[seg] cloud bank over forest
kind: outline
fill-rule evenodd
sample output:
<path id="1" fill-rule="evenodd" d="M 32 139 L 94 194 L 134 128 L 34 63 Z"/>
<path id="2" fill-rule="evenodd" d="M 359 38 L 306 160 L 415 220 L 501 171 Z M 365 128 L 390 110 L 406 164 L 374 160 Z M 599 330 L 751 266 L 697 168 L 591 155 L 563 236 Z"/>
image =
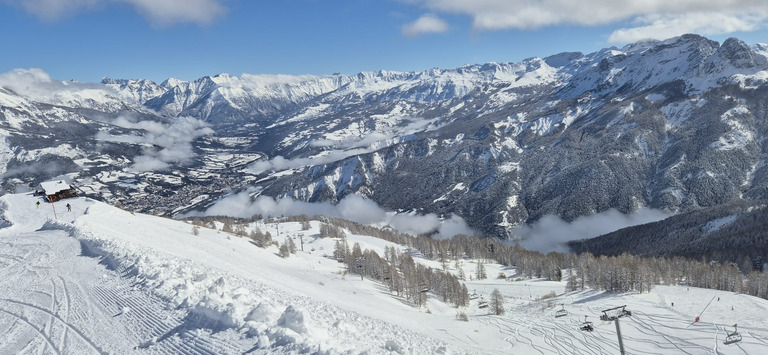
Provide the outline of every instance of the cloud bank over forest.
<path id="1" fill-rule="evenodd" d="M 632 214 L 623 214 L 614 209 L 588 216 L 582 216 L 568 223 L 555 215 L 546 215 L 533 224 L 520 226 L 515 229 L 514 234 L 524 248 L 545 253 L 550 252 L 569 252 L 568 247 L 564 244 L 570 241 L 591 238 L 615 231 L 622 228 L 658 221 L 666 218 L 671 215 L 663 211 L 647 208 L 643 208 Z"/>
<path id="2" fill-rule="evenodd" d="M 477 233 L 471 229 L 460 216 L 452 215 L 442 219 L 435 214 L 398 213 L 387 211 L 379 206 L 373 201 L 357 195 L 349 195 L 340 200 L 338 204 L 332 204 L 327 202 L 313 203 L 298 201 L 288 198 L 275 199 L 267 196 L 258 196 L 254 200 L 251 196 L 253 191 L 244 191 L 220 199 L 204 212 L 190 215 L 200 215 L 213 216 L 218 215 L 245 218 L 258 214 L 265 216 L 285 216 L 306 215 L 311 216 L 318 215 L 346 219 L 357 223 L 382 227 L 389 226 L 403 233 L 415 235 L 436 232 L 434 237 L 442 239 L 450 238 L 457 234 L 473 235 Z"/>

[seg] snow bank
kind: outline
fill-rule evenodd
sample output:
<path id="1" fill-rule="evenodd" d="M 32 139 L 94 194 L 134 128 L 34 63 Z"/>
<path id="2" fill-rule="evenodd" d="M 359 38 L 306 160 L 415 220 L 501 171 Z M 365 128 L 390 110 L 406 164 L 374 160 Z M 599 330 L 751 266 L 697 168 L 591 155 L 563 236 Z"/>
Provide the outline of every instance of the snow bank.
<path id="1" fill-rule="evenodd" d="M 228 254 L 221 255 L 217 250 L 231 247 L 226 235 L 207 229 L 202 230 L 201 237 L 192 236 L 190 225 L 180 222 L 156 217 L 136 215 L 95 202 L 74 224 L 52 221 L 44 222 L 43 229 L 63 229 L 80 241 L 85 255 L 100 257 L 105 265 L 133 279 L 137 285 L 167 302 L 168 307 L 188 311 L 185 327 L 209 329 L 213 331 L 234 330 L 240 337 L 252 337 L 258 349 L 270 349 L 283 352 L 365 352 L 378 353 L 385 351 L 416 353 L 431 353 L 452 351 L 452 347 L 427 336 L 299 294 L 288 292 L 269 284 L 261 282 L 257 271 L 251 275 L 233 272 L 216 265 L 227 265 Z M 265 257 L 268 252 L 255 246 L 246 250 L 230 249 L 230 254 L 247 253 L 256 258 Z"/>

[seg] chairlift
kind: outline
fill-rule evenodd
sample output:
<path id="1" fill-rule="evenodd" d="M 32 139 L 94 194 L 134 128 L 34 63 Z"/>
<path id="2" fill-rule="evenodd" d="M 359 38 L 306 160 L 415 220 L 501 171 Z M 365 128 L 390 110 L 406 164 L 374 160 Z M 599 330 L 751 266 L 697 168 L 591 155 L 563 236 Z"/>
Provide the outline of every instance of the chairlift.
<path id="1" fill-rule="evenodd" d="M 599 316 L 602 321 L 614 321 L 620 318 L 632 316 L 632 312 L 625 309 L 626 305 L 622 306 L 616 307 L 610 309 L 604 310 L 602 315 Z"/>
<path id="2" fill-rule="evenodd" d="M 483 308 L 487 308 L 489 306 L 487 302 L 481 297 L 479 302 L 478 304 L 478 308 L 483 309 Z"/>
<path id="3" fill-rule="evenodd" d="M 593 331 L 594 329 L 592 322 L 586 320 L 587 318 L 586 314 L 585 317 L 585 321 L 580 325 L 579 329 L 582 331 Z"/>
<path id="4" fill-rule="evenodd" d="M 727 335 L 725 339 L 724 344 L 726 345 L 734 343 L 739 342 L 743 339 L 739 332 L 738 334 L 737 328 L 737 324 L 734 324 L 734 328 L 735 328 L 733 332 L 728 334 Z"/>
<path id="5" fill-rule="evenodd" d="M 469 297 L 470 300 L 473 300 L 478 298 L 480 296 L 476 293 L 472 293 Z"/>
<path id="6" fill-rule="evenodd" d="M 562 308 L 563 309 L 558 310 L 555 314 L 555 316 L 556 318 L 563 317 L 568 315 L 568 311 L 564 309 L 564 304 L 561 304 Z"/>

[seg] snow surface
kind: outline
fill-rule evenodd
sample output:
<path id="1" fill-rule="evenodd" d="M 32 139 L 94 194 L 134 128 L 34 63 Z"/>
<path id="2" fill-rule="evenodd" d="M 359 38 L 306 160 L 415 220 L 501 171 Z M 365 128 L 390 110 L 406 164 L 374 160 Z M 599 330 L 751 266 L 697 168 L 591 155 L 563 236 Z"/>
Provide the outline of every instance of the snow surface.
<path id="1" fill-rule="evenodd" d="M 278 257 L 276 246 L 261 250 L 246 239 L 204 227 L 195 236 L 189 223 L 128 212 L 83 197 L 35 207 L 36 197 L 26 193 L 0 197 L 4 217 L 0 233 L 0 353 L 78 354 L 101 353 L 176 353 L 217 354 L 242 353 L 362 353 L 453 354 L 457 353 L 518 354 L 595 354 L 618 353 L 614 324 L 597 320 L 601 310 L 625 304 L 634 314 L 620 321 L 627 353 L 675 354 L 768 354 L 768 301 L 740 294 L 695 288 L 658 286 L 650 293 L 609 294 L 590 290 L 564 293 L 565 282 L 523 279 L 513 267 L 485 264 L 490 280 L 466 281 L 469 289 L 486 297 L 497 287 L 505 297 L 506 316 L 490 315 L 473 300 L 469 308 L 454 309 L 430 294 L 427 306 L 420 309 L 395 296 L 378 283 L 342 273 L 342 265 L 330 258 L 335 240 L 318 238 L 320 223 L 313 220 L 310 230 L 301 230 L 300 223 L 253 223 L 248 227 L 271 233 L 278 242 L 291 237 L 305 249 L 285 259 Z M 370 236 L 348 235 L 349 242 L 382 254 L 385 246 L 408 249 Z M 744 338 L 739 344 L 723 345 L 724 336 L 735 322 Z M 459 265 L 468 276 L 473 274 L 478 260 L 462 259 Z M 582 332 L 577 329 L 586 314 L 596 327 L 593 333 Z M 426 260 L 414 251 L 415 261 L 440 269 L 439 262 Z M 568 317 L 554 318 L 561 304 L 569 313 Z M 457 312 L 466 312 L 468 323 L 456 319 Z M 64 206 L 68 202 L 74 207 L 70 213 Z M 692 322 L 701 312 L 701 322 Z M 453 261 L 448 270 L 456 272 Z"/>
<path id="2" fill-rule="evenodd" d="M 738 214 L 735 214 L 723 217 L 708 222 L 701 230 L 708 232 L 706 233 L 711 233 L 720 229 L 732 223 L 738 218 Z"/>

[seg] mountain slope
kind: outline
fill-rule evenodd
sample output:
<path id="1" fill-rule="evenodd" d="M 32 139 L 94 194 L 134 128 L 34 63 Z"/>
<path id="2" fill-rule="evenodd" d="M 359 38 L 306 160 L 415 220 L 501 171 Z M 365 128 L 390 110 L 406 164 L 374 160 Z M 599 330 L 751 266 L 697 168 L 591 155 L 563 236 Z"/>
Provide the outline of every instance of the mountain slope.
<path id="1" fill-rule="evenodd" d="M 721 44 L 696 35 L 686 35 L 663 41 L 647 41 L 588 54 L 566 53 L 514 63 L 492 63 L 408 73 L 381 71 L 354 75 L 292 76 L 217 75 L 189 82 L 173 79 L 157 84 L 144 80 L 104 79 L 103 84 L 59 83 L 42 77 L 33 85 L 47 90 L 5 90 L 1 113 L 13 158 L 8 159 L 8 170 L 28 164 L 31 155 L 56 162 L 55 174 L 68 173 L 96 194 L 138 210 L 161 214 L 176 214 L 207 207 L 230 189 L 252 188 L 253 193 L 313 202 L 337 202 L 350 193 L 369 197 L 385 209 L 461 216 L 474 228 L 491 235 L 513 238 L 513 227 L 553 214 L 569 220 L 614 208 L 626 214 L 647 207 L 682 213 L 738 200 L 768 198 L 765 136 L 768 131 L 767 112 L 763 101 L 768 87 L 768 61 L 764 45 L 749 46 L 735 38 Z M 169 131 L 188 116 L 204 122 L 208 129 L 161 135 L 148 129 L 162 124 Z M 23 174 L 5 174 L 6 190 L 40 178 Z M 55 137 L 59 148 L 51 151 L 52 140 L 39 141 L 37 137 Z M 184 150 L 173 149 L 169 141 L 182 143 Z M 84 92 L 98 99 L 83 100 Z"/>
<path id="2" fill-rule="evenodd" d="M 344 266 L 328 256 L 339 238 L 319 238 L 320 221 L 310 221 L 310 229 L 304 230 L 298 222 L 254 221 L 247 226 L 271 233 L 280 244 L 290 237 L 304 242 L 304 250 L 281 259 L 276 245 L 261 249 L 244 238 L 219 230 L 200 227 L 196 236 L 190 223 L 129 212 L 85 198 L 70 199 L 35 207 L 37 198 L 28 193 L 1 196 L 4 221 L 0 228 L 0 286 L 4 291 L 0 301 L 0 353 L 228 353 L 289 354 L 309 352 L 336 354 L 365 351 L 374 354 L 405 353 L 479 353 L 483 354 L 534 353 L 608 353 L 617 351 L 615 325 L 597 320 L 602 310 L 625 304 L 633 316 L 620 320 L 627 352 L 662 353 L 701 353 L 713 350 L 721 354 L 764 353 L 768 347 L 768 332 L 764 322 L 768 301 L 742 294 L 687 287 L 657 286 L 648 293 L 612 294 L 590 290 L 562 293 L 567 283 L 536 279 L 514 280 L 522 277 L 514 267 L 485 263 L 489 275 L 502 274 L 503 278 L 465 281 L 471 292 L 486 296 L 499 289 L 507 315 L 489 315 L 489 308 L 480 308 L 480 298 L 472 300 L 469 307 L 452 308 L 429 292 L 426 306 L 420 309 L 375 281 L 344 274 Z M 440 270 L 440 261 L 426 259 L 418 251 L 366 235 L 347 234 L 347 241 L 383 255 L 385 246 L 413 256 L 415 262 Z M 449 272 L 472 275 L 480 260 L 466 258 L 445 267 Z M 727 346 L 721 343 L 736 321 L 744 340 Z M 593 333 L 578 330 L 585 317 L 595 325 Z M 568 311 L 565 317 L 554 317 L 560 308 Z M 459 311 L 466 314 L 467 322 L 456 319 Z M 701 315 L 701 322 L 691 321 Z"/>
<path id="3" fill-rule="evenodd" d="M 743 272 L 747 273 L 753 269 L 760 269 L 768 252 L 768 211 L 765 199 L 752 201 L 739 201 L 680 214 L 661 221 L 622 229 L 596 238 L 568 243 L 575 253 L 588 252 L 598 255 L 619 255 L 626 252 L 635 255 L 654 257 L 664 257 L 681 256 L 691 258 L 704 258 L 722 263 L 730 262 L 737 263 Z"/>

